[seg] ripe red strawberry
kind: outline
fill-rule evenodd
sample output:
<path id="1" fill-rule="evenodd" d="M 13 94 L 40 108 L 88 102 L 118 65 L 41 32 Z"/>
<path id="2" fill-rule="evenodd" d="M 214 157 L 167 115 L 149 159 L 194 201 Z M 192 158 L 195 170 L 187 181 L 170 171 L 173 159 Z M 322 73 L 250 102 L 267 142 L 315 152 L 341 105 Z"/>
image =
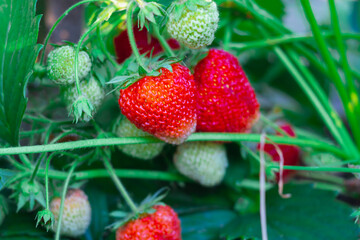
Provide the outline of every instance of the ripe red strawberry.
<path id="1" fill-rule="evenodd" d="M 192 76 L 188 68 L 177 63 L 171 65 L 173 71 L 171 72 L 165 68 L 161 68 L 162 74 L 156 77 L 150 76 L 146 76 L 125 89 L 120 91 L 119 105 L 122 112 L 136 127 L 155 136 L 160 139 L 169 143 L 175 144 L 179 144 L 185 141 L 190 134 L 195 131 L 196 125 L 196 87 Z"/>
<path id="2" fill-rule="evenodd" d="M 197 64 L 195 68 L 194 77 L 198 89 L 197 94 L 197 130 L 205 132 L 247 132 L 257 120 L 259 116 L 259 105 L 255 93 L 237 59 L 229 53 L 222 50 L 211 49 L 206 57 Z"/>
<path id="3" fill-rule="evenodd" d="M 148 34 L 148 33 L 145 27 L 141 32 L 138 27 L 135 25 L 133 29 L 135 40 L 140 53 L 141 54 L 148 52 L 147 56 L 150 56 L 151 49 L 153 49 L 153 55 L 159 54 L 159 53 L 163 52 L 162 46 L 158 40 L 152 36 Z M 126 59 L 132 55 L 132 51 L 129 40 L 127 31 L 125 30 L 114 38 L 115 49 L 118 63 L 122 63 Z M 170 39 L 167 41 L 171 48 L 176 49 L 180 48 L 179 43 L 174 39 Z"/>
<path id="4" fill-rule="evenodd" d="M 299 165 L 300 161 L 300 150 L 297 146 L 291 145 L 280 144 L 278 146 L 282 152 L 284 160 L 284 165 L 288 165 L 293 166 Z M 272 144 L 265 144 L 264 148 L 264 152 L 271 156 L 271 157 L 274 162 L 278 162 L 280 161 L 280 157 L 274 145 Z M 282 130 L 288 134 L 289 136 L 294 137 L 296 136 L 292 126 L 286 123 L 281 123 L 279 126 Z M 283 170 L 283 177 L 284 181 L 288 180 L 289 178 L 296 171 L 290 170 Z M 280 136 L 284 135 L 277 131 L 276 135 Z M 276 173 L 276 177 L 278 181 L 279 178 L 279 173 Z M 258 144 L 257 148 L 260 149 L 260 144 Z"/>
<path id="5" fill-rule="evenodd" d="M 117 229 L 116 236 L 116 240 L 181 240 L 181 228 L 180 221 L 175 211 L 171 207 L 167 206 L 159 205 L 152 207 L 157 211 L 151 214 L 146 214 L 135 220 L 129 222 L 125 225 Z"/>

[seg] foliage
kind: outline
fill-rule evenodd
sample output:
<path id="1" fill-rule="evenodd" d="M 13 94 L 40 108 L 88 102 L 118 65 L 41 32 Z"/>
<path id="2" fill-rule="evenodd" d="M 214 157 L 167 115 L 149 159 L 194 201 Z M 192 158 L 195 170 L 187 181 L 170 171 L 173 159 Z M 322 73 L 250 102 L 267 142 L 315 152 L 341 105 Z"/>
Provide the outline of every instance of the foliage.
<path id="1" fill-rule="evenodd" d="M 39 23 L 42 16 L 35 16 L 35 12 L 36 0 L 30 0 L 25 2 L 8 0 L 2 0 L 0 3 L 0 59 L 0 138 L 12 145 L 18 145 L 19 135 L 19 130 L 23 115 L 25 111 L 27 101 L 25 96 L 26 88 L 28 80 L 31 76 L 33 67 L 41 46 L 36 44 L 37 40 Z"/>
<path id="2" fill-rule="evenodd" d="M 360 228 L 353 222 L 359 218 L 358 194 L 352 187 L 359 183 L 360 136 L 359 73 L 354 66 L 357 62 L 348 56 L 359 58 L 358 49 L 359 33 L 346 31 L 340 28 L 347 12 L 342 4 L 350 4 L 358 7 L 359 3 L 345 3 L 328 0 L 330 24 L 321 22 L 312 1 L 301 0 L 297 9 L 285 1 L 247 0 L 215 0 L 220 14 L 220 21 L 214 42 L 207 48 L 194 50 L 183 47 L 172 49 L 165 26 L 169 12 L 195 11 L 207 2 L 202 0 L 189 0 L 184 6 L 169 0 L 156 1 L 88 0 L 79 1 L 68 9 L 51 28 L 44 42 L 44 52 L 39 56 L 40 45 L 36 43 L 41 15 L 35 16 L 36 1 L 0 0 L 0 145 L 0 190 L 6 202 L 5 221 L 0 227 L 0 239 L 54 239 L 45 229 L 54 221 L 48 205 L 52 197 L 61 197 L 63 202 L 69 188 L 84 188 L 92 209 L 92 219 L 90 227 L 81 239 L 115 239 L 114 227 L 153 212 L 152 206 L 160 201 L 174 208 L 182 221 L 182 236 L 183 240 L 242 239 L 262 239 L 263 228 L 267 229 L 269 239 L 357 239 Z M 218 187 L 206 188 L 179 173 L 173 162 L 175 146 L 165 145 L 163 152 L 150 161 L 141 161 L 121 152 L 114 146 L 158 143 L 162 141 L 151 136 L 135 137 L 117 137 L 113 127 L 121 115 L 118 105 L 119 89 L 125 89 L 145 76 L 162 76 L 161 67 L 172 71 L 171 63 L 186 65 L 192 72 L 196 63 L 206 55 L 209 47 L 223 49 L 238 57 L 254 89 L 261 105 L 261 117 L 249 133 L 193 133 L 186 141 L 213 141 L 225 145 L 229 164 L 223 181 Z M 47 66 L 45 55 L 51 36 L 63 18 L 80 5 L 84 5 L 86 29 L 77 43 L 63 42 L 75 48 L 74 78 L 72 88 L 78 98 L 66 104 L 60 95 L 65 91 L 46 76 Z M 302 150 L 302 166 L 282 166 L 257 150 L 257 144 L 296 145 Z M 148 52 L 140 54 L 133 28 L 136 24 L 157 39 L 163 53 Z M 121 31 L 127 31 L 133 55 L 121 64 L 117 62 L 113 40 Z M 108 96 L 96 106 L 82 88 L 90 77 Z M 79 53 L 83 49 L 89 54 L 93 67 L 82 83 Z M 295 177 L 284 185 L 275 181 L 275 174 L 280 168 L 297 171 Z M 290 10 L 304 17 L 296 20 L 297 24 L 305 23 L 309 33 L 299 33 L 294 25 L 287 23 Z M 279 125 L 283 120 L 294 126 L 297 137 L 275 134 L 281 132 Z M 88 122 L 74 122 L 70 112 L 75 110 L 75 118 L 86 114 Z M 358 26 L 358 13 L 353 12 L 351 25 L 355 30 Z M 148 196 L 164 188 L 169 189 L 167 194 Z M 267 225 L 259 220 L 266 209 Z M 64 239 L 57 228 L 55 239 Z M 265 210 L 260 207 L 266 194 Z M 292 198 L 284 199 L 284 193 L 290 193 Z M 259 175 L 266 178 L 266 183 L 259 181 Z"/>

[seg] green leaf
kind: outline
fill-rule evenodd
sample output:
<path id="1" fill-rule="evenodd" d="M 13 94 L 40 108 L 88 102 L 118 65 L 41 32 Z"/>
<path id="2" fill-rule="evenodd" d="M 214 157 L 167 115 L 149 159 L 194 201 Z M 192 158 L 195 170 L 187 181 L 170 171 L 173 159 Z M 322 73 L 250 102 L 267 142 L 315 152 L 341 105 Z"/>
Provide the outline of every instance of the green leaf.
<path id="1" fill-rule="evenodd" d="M 333 192 L 315 189 L 308 185 L 293 185 L 289 184 L 285 186 L 285 193 L 291 193 L 292 197 L 288 199 L 282 199 L 279 195 L 276 188 L 267 192 L 266 200 L 267 208 L 267 227 L 269 239 L 303 240 L 336 239 L 357 239 L 359 232 L 359 228 L 354 224 L 354 220 L 350 216 L 352 212 L 351 207 L 335 199 L 335 193 Z M 249 214 L 240 216 L 225 227 L 221 235 L 227 239 L 238 239 L 255 237 L 257 239 L 261 239 L 260 220 L 259 213 L 255 214 Z"/>
<path id="2" fill-rule="evenodd" d="M 28 79 L 31 76 L 33 67 L 41 46 L 36 44 L 41 16 L 35 16 L 35 12 L 36 0 L 17 1 L 9 0 L 0 0 L 0 137 L 12 145 L 18 145 L 19 137 L 19 130 L 23 115 L 26 108 L 27 100 L 25 97 L 25 91 Z"/>
<path id="3" fill-rule="evenodd" d="M 192 214 L 181 217 L 182 233 L 182 240 L 192 240 L 194 239 L 199 240 L 216 240 L 220 239 L 219 236 L 222 227 L 232 221 L 236 216 L 235 212 L 228 210 L 212 210 L 214 211 L 209 211 Z"/>
<path id="4" fill-rule="evenodd" d="M 2 190 L 7 183 L 16 173 L 13 171 L 5 169 L 0 169 L 0 190 Z"/>
<path id="5" fill-rule="evenodd" d="M 109 223 L 109 215 L 108 208 L 107 195 L 103 192 L 95 188 L 88 188 L 86 192 L 88 196 L 92 209 L 91 213 L 92 215 L 92 220 L 89 228 L 91 232 L 91 234 L 94 240 L 101 239 L 106 227 Z"/>

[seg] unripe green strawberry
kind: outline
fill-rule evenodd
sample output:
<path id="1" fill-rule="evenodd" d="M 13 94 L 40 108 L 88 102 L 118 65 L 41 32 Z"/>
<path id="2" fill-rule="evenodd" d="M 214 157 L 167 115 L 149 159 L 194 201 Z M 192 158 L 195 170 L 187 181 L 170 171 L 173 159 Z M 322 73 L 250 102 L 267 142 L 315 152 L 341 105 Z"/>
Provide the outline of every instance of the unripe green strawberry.
<path id="1" fill-rule="evenodd" d="M 67 85 L 71 84 L 75 82 L 75 68 L 74 70 L 75 62 L 75 51 L 74 47 L 70 46 L 63 46 L 58 48 L 57 48 L 50 52 L 48 56 L 47 65 L 48 77 L 56 83 L 62 85 Z M 91 68 L 91 61 L 89 55 L 84 51 L 80 51 L 78 61 L 78 75 L 80 80 L 84 78 L 89 72 Z"/>
<path id="2" fill-rule="evenodd" d="M 199 182 L 201 185 L 209 187 L 214 186 L 220 183 L 225 175 L 226 169 L 228 165 L 228 161 L 224 145 L 216 143 L 208 142 L 189 142 L 178 146 L 177 150 L 174 156 L 174 163 L 177 169 L 184 175 L 195 181 Z"/>
<path id="3" fill-rule="evenodd" d="M 91 221 L 91 207 L 89 203 L 87 195 L 83 191 L 79 189 L 72 189 L 68 191 L 65 199 L 63 212 L 61 224 L 61 235 L 72 237 L 77 237 L 84 234 L 88 227 Z M 61 198 L 57 197 L 51 201 L 50 208 L 55 217 L 55 223 L 53 226 L 52 230 L 56 232 L 60 211 Z"/>
<path id="4" fill-rule="evenodd" d="M 167 29 L 170 35 L 178 41 L 183 44 L 190 48 L 195 49 L 201 48 L 210 45 L 213 41 L 215 32 L 218 26 L 219 18 L 219 14 L 217 8 L 216 3 L 211 0 L 187 0 L 190 2 L 181 3 L 176 5 L 172 11 L 169 16 L 169 20 L 167 24 Z M 189 9 L 188 5 L 192 5 L 191 9 Z"/>
<path id="5" fill-rule="evenodd" d="M 100 106 L 102 102 L 105 97 L 105 92 L 101 85 L 95 78 L 91 77 L 88 81 L 81 81 L 79 85 L 83 96 L 88 99 L 91 103 L 95 110 L 100 107 Z M 73 103 L 77 100 L 79 96 L 77 90 L 77 89 L 75 84 L 72 85 L 64 89 L 63 93 L 63 97 L 65 104 L 66 102 L 68 112 L 70 113 L 72 108 Z M 84 115 L 82 119 L 84 121 L 89 121 L 90 117 L 86 115 Z"/>
<path id="6" fill-rule="evenodd" d="M 144 160 L 148 160 L 152 159 L 160 154 L 164 147 L 166 143 L 156 143 L 154 144 L 147 144 L 125 145 L 119 145 L 118 148 L 124 153 L 135 158 Z M 117 124 L 115 130 L 115 134 L 119 137 L 133 137 L 152 136 L 152 135 L 139 129 L 133 124 L 124 116 Z"/>

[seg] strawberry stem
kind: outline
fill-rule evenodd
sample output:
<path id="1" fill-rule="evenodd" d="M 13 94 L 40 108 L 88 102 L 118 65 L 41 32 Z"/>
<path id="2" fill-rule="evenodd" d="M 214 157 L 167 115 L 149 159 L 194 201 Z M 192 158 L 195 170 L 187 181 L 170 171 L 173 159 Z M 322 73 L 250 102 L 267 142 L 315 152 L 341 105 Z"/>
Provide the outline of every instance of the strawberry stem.
<path id="1" fill-rule="evenodd" d="M 79 159 L 75 161 L 74 161 L 69 171 L 66 179 L 64 185 L 62 193 L 61 202 L 59 210 L 59 215 L 58 220 L 57 218 L 58 223 L 56 231 L 55 240 L 60 240 L 60 235 L 62 219 L 64 207 L 65 200 L 68 187 L 73 173 L 79 161 Z"/>
<path id="2" fill-rule="evenodd" d="M 331 22 L 334 30 L 337 47 L 340 57 L 340 62 L 344 73 L 345 81 L 347 86 L 349 98 L 349 108 L 353 113 L 356 122 L 356 126 L 357 130 L 354 129 L 353 133 L 358 149 L 360 149 L 360 130 L 357 123 L 359 122 L 360 114 L 360 107 L 358 102 L 359 96 L 358 92 L 355 86 L 349 63 L 347 57 L 346 50 L 341 31 L 338 17 L 335 2 L 334 0 L 329 0 L 329 5 L 331 18 Z"/>
<path id="3" fill-rule="evenodd" d="M 43 63 L 44 61 L 45 51 L 49 40 L 52 34 L 56 28 L 63 18 L 65 18 L 69 13 L 70 12 L 77 7 L 83 4 L 89 3 L 92 2 L 97 2 L 100 0 L 83 0 L 85 1 L 81 1 L 73 5 L 69 8 L 59 17 L 50 30 L 46 37 L 45 42 L 44 40 L 44 45 L 42 54 L 40 62 Z"/>
<path id="4" fill-rule="evenodd" d="M 319 48 L 319 51 L 322 56 L 325 63 L 332 77 L 333 82 L 335 86 L 342 101 L 343 106 L 345 110 L 346 115 L 352 130 L 357 141 L 360 141 L 360 129 L 355 117 L 354 110 L 350 107 L 348 103 L 350 102 L 349 97 L 347 94 L 344 84 L 340 76 L 336 65 L 333 59 L 323 36 L 322 35 L 320 28 L 316 20 L 312 9 L 309 0 L 300 0 L 306 17 L 313 33 L 316 41 Z"/>
<path id="5" fill-rule="evenodd" d="M 121 178 L 138 179 L 144 179 L 166 181 L 171 181 L 186 182 L 190 181 L 190 180 L 177 173 L 170 173 L 163 171 L 154 171 L 131 169 L 114 169 L 115 175 Z M 74 181 L 80 181 L 89 179 L 102 178 L 106 178 L 110 176 L 109 172 L 104 169 L 91 169 L 93 170 L 80 171 L 73 174 Z M 48 174 L 49 178 L 53 179 L 62 180 L 66 179 L 66 174 L 60 171 L 56 170 L 49 170 Z M 40 169 L 38 175 L 40 177 L 44 177 L 46 174 L 46 169 Z M 22 171 L 26 172 L 26 169 L 22 169 Z M 61 152 L 56 152 L 59 153 Z"/>
<path id="6" fill-rule="evenodd" d="M 163 36 L 160 34 L 158 26 L 155 24 L 153 24 L 153 27 L 156 38 L 158 39 L 162 47 L 165 51 L 168 56 L 170 57 L 174 57 L 176 56 L 174 52 L 173 52 L 171 48 Z"/>
<path id="7" fill-rule="evenodd" d="M 79 83 L 80 83 L 79 77 L 78 74 L 79 63 L 78 61 L 80 49 L 82 45 L 83 42 L 88 35 L 102 23 L 102 21 L 97 21 L 99 22 L 96 22 L 83 34 L 78 43 L 75 52 L 75 76 L 77 92 L 79 96 L 81 95 L 81 91 Z"/>
<path id="8" fill-rule="evenodd" d="M 132 211 L 133 213 L 137 213 L 138 211 L 137 207 L 133 200 L 131 198 L 126 189 L 120 180 L 117 176 L 115 171 L 107 157 L 103 157 L 105 158 L 103 159 L 105 167 L 107 170 L 115 185 L 125 200 Z"/>
<path id="9" fill-rule="evenodd" d="M 28 146 L 0 148 L 0 156 L 5 155 L 13 155 L 33 153 L 38 153 L 60 151 L 79 149 L 92 147 L 96 147 L 131 144 L 154 143 L 162 142 L 154 137 L 128 137 L 126 138 L 112 138 L 94 139 L 80 140 L 72 142 L 57 143 L 51 144 Z M 303 139 L 280 136 L 266 136 L 272 141 L 276 143 L 296 145 L 301 147 L 309 147 L 316 149 L 330 152 L 344 159 L 348 159 L 353 157 L 339 148 L 327 142 L 316 139 Z M 260 141 L 260 134 L 249 134 L 227 133 L 194 133 L 189 137 L 187 141 L 227 141 L 238 142 L 243 141 L 256 142 Z"/>
<path id="10" fill-rule="evenodd" d="M 133 21 L 132 23 L 133 13 L 134 11 L 137 6 L 135 2 L 133 1 L 128 5 L 127 14 L 127 29 L 129 41 L 133 52 L 138 63 L 146 72 L 149 72 L 147 68 L 144 65 L 144 64 L 141 59 L 140 54 L 137 47 L 134 35 L 133 28 Z"/>

